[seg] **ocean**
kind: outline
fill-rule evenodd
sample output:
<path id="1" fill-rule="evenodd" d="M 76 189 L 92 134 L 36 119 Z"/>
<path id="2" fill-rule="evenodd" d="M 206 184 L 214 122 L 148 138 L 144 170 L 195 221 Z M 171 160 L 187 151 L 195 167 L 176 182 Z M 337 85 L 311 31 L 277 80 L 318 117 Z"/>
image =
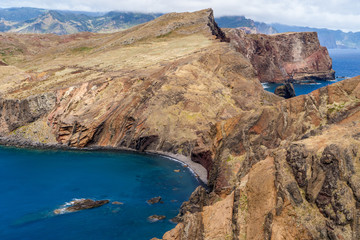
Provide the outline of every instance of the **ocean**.
<path id="1" fill-rule="evenodd" d="M 0 240 L 39 240 L 43 239 L 60 240 L 85 240 L 129 239 L 146 240 L 156 237 L 161 238 L 164 233 L 176 226 L 169 220 L 176 216 L 182 203 L 188 199 L 199 183 L 190 170 L 178 162 L 160 156 L 123 152 L 45 151 L 0 147 Z M 110 203 L 97 208 L 57 215 L 52 212 L 71 200 L 81 198 L 88 198 L 96 200 L 110 199 Z M 151 223 L 147 218 L 153 214 L 160 215 L 165 215 L 166 219 Z M 150 204 L 145 201 L 161 195 L 163 203 Z M 111 204 L 112 201 L 120 201 L 122 205 Z"/>
<path id="2" fill-rule="evenodd" d="M 186 201 L 194 190 L 200 184 L 188 168 L 179 163 L 160 156 L 123 152 L 48 151 L 0 147 L 0 240 L 40 240 L 44 239 L 61 240 L 80 240 L 135 239 L 140 240 L 155 237 L 161 238 L 164 233 L 176 226 L 169 220 L 177 215 L 182 202 Z M 347 78 L 360 75 L 360 50 L 330 50 L 330 55 L 333 60 L 333 68 L 336 72 L 337 79 L 333 81 L 319 81 L 315 84 L 294 85 L 297 95 L 306 94 L 316 89 Z M 107 204 L 98 208 L 57 215 L 52 212 L 66 203 L 78 198 L 88 198 L 96 200 L 107 199 L 122 202 L 122 205 Z M 165 215 L 166 219 L 151 223 L 147 218 L 154 214 Z M 151 205 L 145 201 L 158 196 L 162 196 L 163 202 Z M 276 84 L 263 84 L 267 91 L 274 91 Z"/>
<path id="3" fill-rule="evenodd" d="M 294 88 L 296 93 L 296 95 L 300 95 L 307 94 L 317 89 L 342 80 L 360 75 L 360 50 L 356 49 L 330 49 L 329 52 L 331 58 L 333 62 L 333 68 L 336 73 L 336 79 L 331 81 L 316 81 L 316 83 L 306 84 L 294 84 Z M 277 86 L 281 85 L 283 84 L 267 83 L 263 83 L 264 89 L 271 92 L 274 92 Z"/>

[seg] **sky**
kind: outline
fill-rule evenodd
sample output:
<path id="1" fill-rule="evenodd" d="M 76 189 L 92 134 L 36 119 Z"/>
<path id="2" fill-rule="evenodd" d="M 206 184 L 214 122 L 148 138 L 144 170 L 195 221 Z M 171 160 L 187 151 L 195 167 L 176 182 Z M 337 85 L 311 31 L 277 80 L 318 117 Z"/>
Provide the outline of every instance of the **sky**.
<path id="1" fill-rule="evenodd" d="M 360 31 L 360 0 L 179 0 L 175 1 L 171 0 L 60 0 L 0 0 L 0 7 L 4 8 L 11 7 L 33 7 L 50 9 L 73 10 L 103 12 L 116 10 L 121 11 L 152 12 L 162 12 L 160 13 L 175 12 L 194 11 L 206 8 L 212 8 L 216 17 L 236 15 L 241 15 L 254 20 L 269 23 L 280 23 L 288 25 L 305 26 L 321 28 L 338 29 L 345 31 Z"/>

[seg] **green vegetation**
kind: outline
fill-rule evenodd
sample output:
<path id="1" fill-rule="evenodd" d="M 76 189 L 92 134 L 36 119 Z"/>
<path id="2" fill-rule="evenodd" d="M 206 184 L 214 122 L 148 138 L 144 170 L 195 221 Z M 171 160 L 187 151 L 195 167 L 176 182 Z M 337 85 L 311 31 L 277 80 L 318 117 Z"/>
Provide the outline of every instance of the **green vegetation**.
<path id="1" fill-rule="evenodd" d="M 248 209 L 248 202 L 247 195 L 243 193 L 241 193 L 240 196 L 239 202 L 239 206 L 242 212 L 243 211 L 247 211 Z"/>
<path id="2" fill-rule="evenodd" d="M 344 109 L 345 105 L 345 103 L 333 103 L 330 107 L 329 105 L 328 112 L 330 114 L 331 114 L 335 112 L 338 112 Z"/>
<path id="3" fill-rule="evenodd" d="M 24 51 L 24 50 L 20 48 L 16 48 L 17 47 L 13 48 L 9 48 L 1 49 L 0 51 L 0 55 L 4 57 L 5 56 L 12 56 L 17 53 L 23 53 Z"/>
<path id="4" fill-rule="evenodd" d="M 164 38 L 169 36 L 170 34 L 171 36 L 172 31 L 168 32 L 168 33 L 157 36 L 156 38 Z"/>
<path id="5" fill-rule="evenodd" d="M 73 52 L 71 53 L 83 53 L 91 51 L 93 48 L 91 47 L 82 46 L 82 47 L 73 48 L 71 51 Z"/>

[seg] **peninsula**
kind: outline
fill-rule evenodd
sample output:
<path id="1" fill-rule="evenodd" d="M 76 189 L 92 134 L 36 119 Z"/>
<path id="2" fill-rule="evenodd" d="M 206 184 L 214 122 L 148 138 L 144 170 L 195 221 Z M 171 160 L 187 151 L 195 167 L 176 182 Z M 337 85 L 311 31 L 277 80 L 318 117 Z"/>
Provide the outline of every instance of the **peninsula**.
<path id="1" fill-rule="evenodd" d="M 208 191 L 201 187 L 197 188 L 188 202 L 184 203 L 177 218 L 178 225 L 164 235 L 163 239 L 355 239 L 360 238 L 360 167 L 359 163 L 360 129 L 360 77 L 348 79 L 310 93 L 286 100 L 264 90 L 260 82 L 281 82 L 292 76 L 299 81 L 311 79 L 330 79 L 334 77 L 331 60 L 325 47 L 321 47 L 315 33 L 288 33 L 272 35 L 248 35 L 237 29 L 220 29 L 215 22 L 211 9 L 190 13 L 169 13 L 151 21 L 120 32 L 108 34 L 82 33 L 72 35 L 0 34 L 2 59 L 0 69 L 0 140 L 1 144 L 42 147 L 107 148 L 121 148 L 177 155 L 202 165 L 206 172 Z"/>

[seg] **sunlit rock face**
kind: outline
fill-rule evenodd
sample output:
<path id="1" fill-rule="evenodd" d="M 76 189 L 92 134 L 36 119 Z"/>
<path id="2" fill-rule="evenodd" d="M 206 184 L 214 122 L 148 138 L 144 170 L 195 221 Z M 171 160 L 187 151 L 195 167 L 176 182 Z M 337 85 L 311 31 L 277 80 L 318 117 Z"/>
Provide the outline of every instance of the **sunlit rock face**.
<path id="1" fill-rule="evenodd" d="M 330 80 L 335 78 L 335 73 L 332 69 L 332 61 L 326 48 L 321 46 L 316 32 L 285 33 L 269 35 L 259 34 L 247 34 L 243 31 L 238 29 L 226 29 L 226 34 L 231 40 L 231 44 L 240 52 L 249 59 L 256 70 L 261 82 L 282 82 L 290 78 L 297 80 Z"/>
<path id="2" fill-rule="evenodd" d="M 2 44 L 17 47 L 8 49 L 4 60 L 7 65 L 0 66 L 1 141 L 24 139 L 29 142 L 39 142 L 75 147 L 103 146 L 108 147 L 123 147 L 144 151 L 152 150 L 183 155 L 203 165 L 208 173 L 208 192 L 198 188 L 180 211 L 176 228 L 164 235 L 164 239 L 278 239 L 350 239 L 359 236 L 358 202 L 359 188 L 359 115 L 360 78 L 349 79 L 304 95 L 285 100 L 263 90 L 260 81 L 276 82 L 285 80 L 291 75 L 295 79 L 332 77 L 333 73 L 327 51 L 318 44 L 316 34 L 245 35 L 237 30 L 226 30 L 226 35 L 215 23 L 211 9 L 190 13 L 172 13 L 122 32 L 111 34 L 94 34 L 86 33 L 65 36 L 1 34 Z"/>

